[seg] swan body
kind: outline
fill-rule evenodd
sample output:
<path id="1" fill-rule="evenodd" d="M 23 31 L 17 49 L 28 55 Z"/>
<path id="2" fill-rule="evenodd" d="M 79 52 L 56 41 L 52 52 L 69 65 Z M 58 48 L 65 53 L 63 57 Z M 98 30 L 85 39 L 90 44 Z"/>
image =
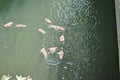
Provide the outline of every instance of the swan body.
<path id="1" fill-rule="evenodd" d="M 48 49 L 49 53 L 54 54 L 56 51 L 58 47 L 52 47 Z"/>
<path id="2" fill-rule="evenodd" d="M 26 25 L 22 24 L 15 24 L 15 27 L 22 28 L 26 27 Z"/>
<path id="3" fill-rule="evenodd" d="M 49 24 L 53 23 L 52 22 L 50 19 L 46 18 L 45 17 L 45 21 Z"/>
<path id="4" fill-rule="evenodd" d="M 58 52 L 59 58 L 59 59 L 63 59 L 64 53 L 63 48 Z"/>
<path id="5" fill-rule="evenodd" d="M 27 78 L 26 77 L 22 77 L 22 75 L 18 76 L 19 75 L 16 75 L 16 79 L 19 80 L 26 80 Z"/>
<path id="6" fill-rule="evenodd" d="M 44 29 L 39 28 L 38 31 L 43 34 L 47 33 L 43 30 Z"/>
<path id="7" fill-rule="evenodd" d="M 42 46 L 42 50 L 41 48 L 40 53 L 44 56 L 42 57 L 47 58 L 47 52 L 44 46 Z"/>
<path id="8" fill-rule="evenodd" d="M 12 27 L 13 23 L 14 22 L 9 22 L 4 25 L 3 26 L 7 28 L 8 27 Z"/>
<path id="9" fill-rule="evenodd" d="M 8 75 L 3 75 L 1 79 L 2 80 L 8 80 L 13 77 L 10 76 Z"/>
<path id="10" fill-rule="evenodd" d="M 62 26 L 53 25 L 49 25 L 49 28 L 52 28 L 57 31 L 60 30 L 61 31 L 65 31 L 65 28 L 61 27 Z"/>
<path id="11" fill-rule="evenodd" d="M 65 40 L 64 35 L 61 35 L 59 39 L 61 41 L 59 42 L 64 42 Z"/>

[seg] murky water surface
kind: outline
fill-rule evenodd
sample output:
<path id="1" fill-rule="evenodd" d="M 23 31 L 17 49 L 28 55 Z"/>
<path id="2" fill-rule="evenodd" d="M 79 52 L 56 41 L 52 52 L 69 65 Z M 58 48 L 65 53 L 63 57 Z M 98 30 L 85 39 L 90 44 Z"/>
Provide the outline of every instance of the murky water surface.
<path id="1" fill-rule="evenodd" d="M 111 71 L 116 68 L 117 58 L 117 52 L 116 45 L 117 47 L 116 32 L 115 34 L 116 29 L 115 22 L 111 19 L 115 19 L 112 10 L 113 4 L 111 0 L 106 9 L 102 7 L 106 7 L 105 1 L 103 0 L 97 2 L 97 0 L 0 0 L 0 77 L 4 74 L 10 74 L 15 80 L 15 75 L 21 75 L 25 76 L 29 75 L 35 80 L 103 80 L 108 76 L 114 80 L 116 79 L 116 71 Z M 56 46 L 58 47 L 58 51 L 62 46 L 64 50 L 64 56 L 62 60 L 59 59 L 57 52 L 55 54 L 51 55 L 46 59 L 43 58 L 42 54 L 40 54 L 40 50 L 43 44 L 47 49 Z M 65 31 L 56 31 L 52 29 L 48 28 L 48 24 L 43 20 L 48 17 L 52 22 L 52 24 L 61 26 L 65 28 Z M 24 28 L 3 28 L 4 24 L 11 21 L 17 24 L 22 23 L 28 26 Z M 65 42 L 64 44 L 59 41 L 60 34 L 65 36 Z M 38 32 L 37 28 L 41 28 L 47 31 L 45 35 Z M 102 1 L 104 1 L 102 6 L 98 4 L 102 4 Z M 116 52 L 116 55 L 112 54 Z M 111 20 L 108 22 L 106 21 Z"/>

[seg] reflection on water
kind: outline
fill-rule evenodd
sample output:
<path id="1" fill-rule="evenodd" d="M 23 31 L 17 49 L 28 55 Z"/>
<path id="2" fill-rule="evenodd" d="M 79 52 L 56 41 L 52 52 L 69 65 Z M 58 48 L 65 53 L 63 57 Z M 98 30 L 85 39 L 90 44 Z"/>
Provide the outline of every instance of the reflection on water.
<path id="1" fill-rule="evenodd" d="M 34 80 L 103 80 L 109 76 L 109 78 L 114 78 L 110 75 L 113 75 L 116 79 L 116 72 L 112 71 L 116 62 L 116 58 L 112 63 L 110 60 L 115 58 L 112 53 L 116 52 L 118 51 L 114 48 L 113 50 L 113 46 L 115 47 L 116 43 L 113 44 L 112 41 L 117 40 L 112 37 L 116 35 L 111 31 L 115 31 L 115 30 L 112 26 L 112 22 L 108 24 L 106 16 L 109 17 L 109 20 L 114 19 L 112 14 L 108 15 L 107 12 L 111 12 L 111 10 L 107 11 L 106 12 L 107 8 L 103 9 L 98 3 L 103 4 L 100 2 L 95 1 L 97 0 L 10 0 L 12 1 L 4 0 L 0 0 L 0 76 L 9 74 L 15 79 L 15 75 L 21 75 L 26 76 L 30 75 L 33 79 Z M 43 44 L 45 45 L 46 49 L 56 46 L 60 49 L 62 46 L 64 50 L 64 56 L 62 60 L 60 60 L 58 54 L 57 56 L 57 51 L 54 55 L 49 55 L 47 59 L 44 59 L 42 55 L 40 54 L 40 50 Z M 52 22 L 52 24 L 62 26 L 65 28 L 65 32 L 63 31 L 56 31 L 48 27 L 48 24 L 45 23 L 45 18 L 49 18 Z M 4 24 L 11 21 L 12 21 L 18 24 L 20 23 L 28 26 L 24 28 L 8 28 L 10 29 L 2 28 Z M 65 37 L 65 42 L 64 44 L 59 42 L 59 37 L 62 35 L 66 36 Z M 46 31 L 45 36 L 44 34 L 40 34 L 36 29 L 41 28 Z M 103 25 L 110 26 L 108 33 L 107 31 L 108 29 L 104 28 L 105 26 Z M 112 0 L 111 0 L 108 6 L 109 6 L 113 5 Z M 108 58 L 108 53 L 111 53 Z M 107 7 L 106 6 L 105 3 L 103 6 Z M 108 34 L 110 35 L 112 36 L 108 36 Z M 105 20 L 102 19 L 104 18 Z"/>

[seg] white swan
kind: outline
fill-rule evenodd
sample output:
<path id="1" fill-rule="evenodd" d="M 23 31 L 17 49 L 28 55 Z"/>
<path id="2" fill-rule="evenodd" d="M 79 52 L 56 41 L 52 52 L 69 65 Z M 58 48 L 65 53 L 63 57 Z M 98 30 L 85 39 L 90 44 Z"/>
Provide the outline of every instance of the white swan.
<path id="1" fill-rule="evenodd" d="M 16 75 L 16 79 L 19 80 L 26 80 L 27 78 L 26 77 L 22 77 L 22 75 L 18 76 L 19 75 Z"/>
<path id="2" fill-rule="evenodd" d="M 47 56 L 47 52 L 44 45 L 42 45 L 42 50 L 41 48 L 40 52 L 46 60 Z"/>
<path id="3" fill-rule="evenodd" d="M 59 39 L 61 41 L 59 42 L 64 42 L 65 40 L 65 39 L 64 35 L 61 35 Z"/>
<path id="4" fill-rule="evenodd" d="M 9 22 L 4 25 L 3 26 L 7 28 L 8 27 L 12 27 L 13 23 L 14 22 Z"/>
<path id="5" fill-rule="evenodd" d="M 48 48 L 49 53 L 54 54 L 56 51 L 58 47 L 50 47 L 52 48 Z"/>
<path id="6" fill-rule="evenodd" d="M 26 27 L 26 25 L 22 24 L 15 24 L 15 27 L 22 28 Z"/>
<path id="7" fill-rule="evenodd" d="M 40 28 L 37 30 L 43 34 L 47 33 L 42 29 Z"/>
<path id="8" fill-rule="evenodd" d="M 61 27 L 62 26 L 53 25 L 49 25 L 49 28 L 52 28 L 57 31 L 60 30 L 61 31 L 65 31 L 65 28 Z"/>
<path id="9" fill-rule="evenodd" d="M 64 53 L 62 46 L 61 49 L 57 54 L 59 55 L 59 59 L 63 59 Z"/>
<path id="10" fill-rule="evenodd" d="M 13 78 L 9 75 L 3 75 L 1 79 L 2 80 L 10 80 L 8 79 Z"/>
<path id="11" fill-rule="evenodd" d="M 45 21 L 49 24 L 53 23 L 52 22 L 50 19 L 46 18 L 45 17 Z"/>
<path id="12" fill-rule="evenodd" d="M 31 80 L 33 79 L 29 76 L 27 76 L 27 80 Z"/>

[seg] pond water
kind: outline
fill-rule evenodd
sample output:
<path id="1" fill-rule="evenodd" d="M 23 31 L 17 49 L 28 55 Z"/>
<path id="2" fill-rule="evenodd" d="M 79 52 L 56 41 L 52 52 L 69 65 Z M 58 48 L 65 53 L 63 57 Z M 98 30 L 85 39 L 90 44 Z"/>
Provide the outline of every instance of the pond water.
<path id="1" fill-rule="evenodd" d="M 118 80 L 118 56 L 116 28 L 115 20 L 114 5 L 114 1 L 110 0 L 109 3 L 103 0 L 0 0 L 0 76 L 5 74 L 9 74 L 13 77 L 11 80 L 15 79 L 15 75 L 21 75 L 25 76 L 29 75 L 35 80 L 106 80 Z M 62 46 L 64 51 L 64 56 L 61 61 L 56 53 L 50 56 L 45 60 L 40 52 L 42 45 L 45 45 L 46 49 L 56 46 L 59 50 Z M 50 26 L 45 22 L 45 18 L 49 18 L 52 22 L 52 24 L 61 26 L 65 28 L 65 31 L 56 31 L 47 27 Z M 24 24 L 28 26 L 24 28 L 4 28 L 3 25 L 11 21 L 17 24 Z M 65 44 L 60 43 L 59 39 L 60 35 L 65 35 Z M 37 28 L 41 28 L 47 31 L 45 35 L 38 32 Z"/>

